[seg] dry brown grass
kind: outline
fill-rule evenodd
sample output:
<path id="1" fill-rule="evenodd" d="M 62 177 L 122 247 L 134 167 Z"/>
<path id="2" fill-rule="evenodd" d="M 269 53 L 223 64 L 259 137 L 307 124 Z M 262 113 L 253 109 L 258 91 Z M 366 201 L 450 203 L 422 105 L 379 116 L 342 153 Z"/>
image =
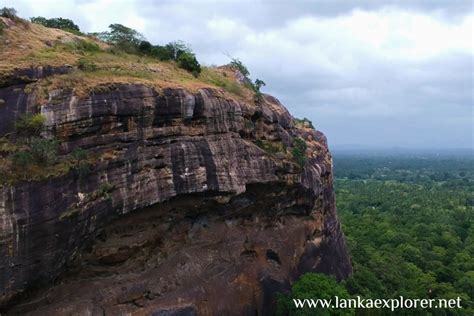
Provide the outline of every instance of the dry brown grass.
<path id="1" fill-rule="evenodd" d="M 40 102 L 45 102 L 49 91 L 57 89 L 72 89 L 79 97 L 84 96 L 97 85 L 104 85 L 110 83 L 137 83 L 149 86 L 158 90 L 169 87 L 182 88 L 191 92 L 196 92 L 200 89 L 212 87 L 221 91 L 223 97 L 249 102 L 253 101 L 253 92 L 238 82 L 231 70 L 225 67 L 214 68 L 204 67 L 201 75 L 197 78 L 185 70 L 178 68 L 174 62 L 163 62 L 150 57 L 121 53 L 117 54 L 108 50 L 108 45 L 94 38 L 76 35 L 57 29 L 47 28 L 41 25 L 30 23 L 16 23 L 2 17 L 7 27 L 0 39 L 0 72 L 4 75 L 15 69 L 49 65 L 53 66 L 78 65 L 79 60 L 93 64 L 96 70 L 88 72 L 78 71 L 65 75 L 51 77 L 34 84 L 30 88 L 40 90 Z M 75 48 L 75 44 L 81 41 L 93 42 L 102 49 L 98 52 L 81 51 Z"/>
<path id="2" fill-rule="evenodd" d="M 47 179 L 51 177 L 56 177 L 64 175 L 74 170 L 77 165 L 77 160 L 71 154 L 59 156 L 57 156 L 57 161 L 45 164 L 33 160 L 28 164 L 19 166 L 14 164 L 14 157 L 15 153 L 32 151 L 31 150 L 25 139 L 9 140 L 8 138 L 2 137 L 0 140 L 0 187 L 7 185 L 13 185 L 16 183 L 24 181 L 39 181 Z M 99 157 L 95 154 L 88 153 L 86 157 L 80 162 L 92 166 L 97 163 Z"/>
<path id="3" fill-rule="evenodd" d="M 216 86 L 196 79 L 192 76 L 188 77 L 187 74 L 179 74 L 173 71 L 163 70 L 159 73 L 155 73 L 144 70 L 118 68 L 114 69 L 101 69 L 91 72 L 85 72 L 77 70 L 67 74 L 50 77 L 31 85 L 31 89 L 36 89 L 38 97 L 37 101 L 40 105 L 47 102 L 49 93 L 54 90 L 58 89 L 71 91 L 80 98 L 85 97 L 93 91 L 96 91 L 97 87 L 120 83 L 127 84 L 139 84 L 144 85 L 159 91 L 165 88 L 178 88 L 183 89 L 192 93 L 197 93 L 199 89 L 206 88 L 212 88 L 216 89 Z M 234 99 L 244 101 L 250 101 L 241 96 L 235 95 L 217 86 L 220 93 L 223 98 Z"/>
<path id="4" fill-rule="evenodd" d="M 42 61 L 48 61 L 47 65 L 58 66 L 67 63 L 73 63 L 76 59 L 73 53 L 51 54 L 51 58 L 45 60 L 37 59 L 37 53 L 49 48 L 52 45 L 60 43 L 73 43 L 83 40 L 93 42 L 105 49 L 108 45 L 93 38 L 75 35 L 59 29 L 47 28 L 41 25 L 28 22 L 20 23 L 6 18 L 0 17 L 2 21 L 6 26 L 3 33 L 0 37 L 0 71 L 8 71 L 17 68 L 23 68 L 42 65 Z"/>

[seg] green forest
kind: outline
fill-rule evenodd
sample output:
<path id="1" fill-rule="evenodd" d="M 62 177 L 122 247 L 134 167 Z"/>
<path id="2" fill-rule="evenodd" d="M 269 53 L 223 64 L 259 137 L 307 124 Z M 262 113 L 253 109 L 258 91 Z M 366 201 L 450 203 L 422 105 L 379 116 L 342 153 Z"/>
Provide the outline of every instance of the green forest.
<path id="1" fill-rule="evenodd" d="M 318 315 L 474 315 L 474 170 L 472 157 L 428 154 L 410 155 L 361 155 L 336 153 L 334 159 L 336 196 L 338 212 L 351 254 L 354 272 L 351 278 L 338 284 L 332 278 L 320 276 L 326 281 L 312 282 L 306 275 L 294 284 L 290 297 L 311 297 L 311 293 L 319 293 L 324 282 L 333 284 L 332 292 L 351 297 L 359 296 L 367 298 L 395 298 L 402 296 L 409 298 L 461 298 L 463 309 L 438 309 L 398 310 L 394 313 L 383 309 L 349 310 L 319 310 Z M 289 310 L 291 315 L 315 315 L 315 311 Z"/>

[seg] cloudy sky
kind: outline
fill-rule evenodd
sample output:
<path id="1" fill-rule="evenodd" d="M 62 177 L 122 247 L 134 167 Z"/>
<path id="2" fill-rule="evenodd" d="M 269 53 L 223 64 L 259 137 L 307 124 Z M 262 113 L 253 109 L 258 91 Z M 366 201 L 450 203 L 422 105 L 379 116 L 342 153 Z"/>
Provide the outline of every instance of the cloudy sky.
<path id="1" fill-rule="evenodd" d="M 350 145 L 378 147 L 441 148 L 473 147 L 473 69 L 474 48 L 473 29 L 474 11 L 471 0 L 421 1 L 416 0 L 398 1 L 343 1 L 331 0 L 309 1 L 190 1 L 62 0 L 19 0 L 9 1 L 1 0 L 1 6 L 14 6 L 22 17 L 39 16 L 72 18 L 84 32 L 103 31 L 112 23 L 120 23 L 139 30 L 150 42 L 161 44 L 180 39 L 192 46 L 201 62 L 208 65 L 217 65 L 229 62 L 227 55 L 238 57 L 249 67 L 252 77 L 263 79 L 267 84 L 264 90 L 280 99 L 295 116 L 311 118 L 316 128 L 327 134 L 331 148 L 340 148 Z"/>

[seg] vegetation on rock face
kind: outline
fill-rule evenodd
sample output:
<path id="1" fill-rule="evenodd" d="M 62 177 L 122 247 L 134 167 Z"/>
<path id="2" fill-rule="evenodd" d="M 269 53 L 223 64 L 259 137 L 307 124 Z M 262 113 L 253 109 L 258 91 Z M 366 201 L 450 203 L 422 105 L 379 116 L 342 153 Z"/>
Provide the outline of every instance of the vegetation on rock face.
<path id="1" fill-rule="evenodd" d="M 301 119 L 295 118 L 294 121 L 295 126 L 301 128 L 308 128 L 315 129 L 312 122 L 311 121 L 305 117 L 306 118 Z"/>
<path id="2" fill-rule="evenodd" d="M 25 168 L 32 164 L 33 162 L 33 158 L 32 154 L 28 151 L 20 151 L 13 153 L 11 156 L 11 160 L 13 164 L 13 166 L 21 168 Z"/>
<path id="3" fill-rule="evenodd" d="M 110 197 L 109 193 L 114 189 L 114 186 L 107 182 L 103 183 L 102 182 L 98 189 L 95 193 L 96 196 L 99 197 L 109 198 Z"/>
<path id="4" fill-rule="evenodd" d="M 284 154 L 286 153 L 286 149 L 283 143 L 281 142 L 272 142 L 265 140 L 260 140 L 260 139 L 255 141 L 256 145 L 261 148 L 265 151 L 270 154 L 275 154 L 279 153 Z"/>
<path id="5" fill-rule="evenodd" d="M 72 169 L 78 176 L 80 180 L 89 174 L 91 170 L 91 165 L 88 158 L 88 152 L 81 148 L 76 148 L 71 154 L 72 161 L 73 161 Z"/>
<path id="6" fill-rule="evenodd" d="M 0 185 L 9 184 L 13 184 L 19 181 L 36 181 L 45 179 L 51 176 L 58 176 L 74 171 L 80 179 L 90 172 L 94 158 L 83 149 L 77 148 L 69 155 L 59 155 L 59 141 L 54 138 L 49 139 L 41 137 L 41 134 L 44 129 L 45 117 L 39 114 L 31 115 L 30 114 L 19 117 L 15 124 L 14 134 L 7 137 L 0 138 Z"/>
<path id="7" fill-rule="evenodd" d="M 472 160 L 406 159 L 380 158 L 375 159 L 351 157 L 344 159 L 335 158 L 337 200 L 339 212 L 353 257 L 354 274 L 349 280 L 339 284 L 329 277 L 311 274 L 303 276 L 293 287 L 289 298 L 323 298 L 327 295 L 352 296 L 358 295 L 368 298 L 393 298 L 401 295 L 412 298 L 462 298 L 465 312 L 472 315 L 474 311 L 474 217 L 473 175 Z M 62 88 L 80 87 L 84 81 L 93 82 L 94 88 L 99 90 L 102 77 L 108 83 L 120 77 L 163 80 L 164 76 L 159 77 L 152 71 L 156 61 L 175 61 L 177 65 L 196 75 L 202 71 L 191 49 L 178 41 L 162 46 L 145 41 L 139 32 L 115 23 L 104 39 L 116 47 L 108 51 L 87 40 L 56 44 L 29 55 L 22 56 L 27 62 L 60 59 L 67 55 L 82 70 L 70 74 L 48 78 L 48 82 L 58 81 Z M 45 120 L 44 116 L 31 114 L 19 117 L 15 125 L 15 134 L 9 139 L 0 139 L 0 184 L 39 180 L 73 171 L 81 178 L 91 171 L 93 160 L 85 150 L 78 148 L 68 155 L 59 154 L 57 140 L 42 138 Z M 200 82 L 216 85 L 240 97 L 243 93 L 242 86 L 216 71 L 203 67 Z M 301 166 L 305 166 L 307 145 L 304 139 L 295 137 L 291 150 L 294 160 Z M 253 83 L 249 80 L 250 73 L 243 63 L 235 59 L 229 64 L 247 78 L 256 96 L 264 84 L 259 78 Z M 463 315 L 458 310 L 402 311 L 406 315 Z M 274 142 L 258 139 L 255 143 L 270 154 L 278 153 L 283 149 Z M 180 83 L 186 80 L 194 84 L 199 81 L 183 71 L 174 80 Z M 177 73 L 173 63 L 158 64 L 157 73 L 168 71 Z M 2 8 L 0 15 L 15 20 L 19 19 L 14 9 Z M 107 197 L 112 188 L 105 183 L 95 194 L 99 197 Z M 305 118 L 294 122 L 297 127 L 313 128 L 312 122 Z M 293 311 L 287 301 L 282 303 L 287 312 L 297 314 L 305 311 Z M 63 29 L 73 21 L 64 19 L 52 23 L 59 23 Z M 45 25 L 49 20 L 39 17 L 35 22 Z M 373 311 L 378 316 L 383 312 Z"/>
<path id="8" fill-rule="evenodd" d="M 58 158 L 58 148 L 59 144 L 57 140 L 53 139 L 46 139 L 37 137 L 33 138 L 29 141 L 29 149 L 34 160 L 37 164 L 44 165 L 51 165 L 57 162 Z"/>
<path id="9" fill-rule="evenodd" d="M 45 121 L 46 120 L 44 116 L 40 114 L 26 114 L 19 117 L 15 124 L 15 135 L 22 137 L 30 137 L 39 136 L 43 130 Z"/>
<path id="10" fill-rule="evenodd" d="M 297 137 L 293 140 L 293 147 L 291 152 L 295 161 L 302 167 L 305 165 L 306 161 L 306 153 L 307 145 L 304 139 Z"/>
<path id="11" fill-rule="evenodd" d="M 288 149 L 284 143 L 280 141 L 271 141 L 260 139 L 255 140 L 254 143 L 259 147 L 269 154 L 274 156 L 279 159 L 287 159 L 296 163 L 302 168 L 303 168 L 307 161 L 306 152 L 308 146 L 305 140 L 299 137 L 295 137 L 290 151 L 286 150 Z"/>
<path id="12" fill-rule="evenodd" d="M 59 160 L 58 151 L 58 142 L 55 140 L 50 140 L 38 137 L 33 137 L 27 141 L 5 144 L 0 143 L 0 151 L 4 151 L 6 147 L 9 148 L 9 155 L 5 158 L 0 157 L 1 163 L 7 167 L 4 169 L 0 169 L 0 176 L 1 180 L 0 184 L 12 184 L 18 181 L 40 180 L 46 178 L 50 175 L 57 175 L 61 174 L 66 166 L 63 162 Z"/>
<path id="13" fill-rule="evenodd" d="M 217 86 L 237 97 L 248 102 L 258 102 L 263 97 L 259 90 L 265 83 L 257 78 L 254 83 L 242 84 L 235 80 L 234 73 L 228 68 L 201 67 L 191 49 L 184 42 L 177 41 L 162 45 L 154 45 L 146 40 L 139 32 L 120 24 L 111 24 L 108 31 L 84 36 L 74 21 L 63 18 L 48 19 L 40 16 L 31 18 L 31 22 L 24 21 L 8 29 L 7 38 L 10 44 L 0 57 L 8 59 L 9 63 L 0 65 L 12 73 L 15 68 L 8 68 L 10 64 L 20 68 L 25 68 L 37 65 L 50 65 L 54 67 L 75 66 L 66 74 L 51 76 L 28 85 L 25 89 L 25 93 L 35 93 L 38 104 L 49 102 L 62 102 L 51 97 L 50 92 L 57 90 L 71 90 L 78 98 L 116 83 L 128 83 L 132 80 L 158 89 L 171 86 L 183 87 L 194 92 L 204 87 Z M 57 141 L 45 139 L 42 135 L 45 118 L 41 115 L 28 114 L 19 117 L 15 124 L 14 133 L 9 137 L 0 139 L 0 162 L 4 164 L 0 171 L 4 183 L 37 180 L 71 171 L 82 177 L 90 171 L 90 158 L 77 158 L 74 153 L 67 155 L 58 153 Z M 282 155 L 287 150 L 280 145 L 265 141 L 260 144 L 265 151 Z M 235 58 L 232 69 L 237 67 L 245 76 L 249 76 L 249 70 Z M 4 8 L 0 15 L 19 20 L 14 9 Z M 13 48 L 26 44 L 19 55 Z M 94 36 L 106 41 L 109 45 L 97 40 Z M 68 34 L 61 31 L 72 32 L 81 36 Z M 43 27 L 57 29 L 48 30 Z M 181 71 L 176 66 L 185 70 Z"/>

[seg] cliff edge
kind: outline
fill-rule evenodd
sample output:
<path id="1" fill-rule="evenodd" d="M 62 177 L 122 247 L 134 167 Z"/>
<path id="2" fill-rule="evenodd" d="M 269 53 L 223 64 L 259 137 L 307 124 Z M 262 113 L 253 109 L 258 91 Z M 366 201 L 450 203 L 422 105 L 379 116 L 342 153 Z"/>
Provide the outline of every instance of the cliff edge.
<path id="1" fill-rule="evenodd" d="M 284 292 L 300 274 L 311 271 L 329 273 L 342 280 L 351 274 L 351 266 L 336 212 L 332 178 L 332 162 L 325 136 L 304 122 L 295 120 L 276 98 L 265 94 L 257 103 L 252 92 L 237 80 L 238 74 L 228 67 L 208 68 L 197 78 L 169 63 L 107 51 L 107 45 L 98 42 L 99 51 L 89 51 L 84 44 L 95 40 L 32 24 L 24 25 L 3 18 L 6 27 L 0 41 L 0 161 L 0 307 L 8 313 L 45 315 L 83 314 L 184 315 L 210 315 L 274 314 L 275 292 Z M 57 156 L 52 163 L 21 165 L 13 157 L 27 145 L 20 143 L 17 122 L 26 115 L 44 117 L 43 128 L 37 138 L 58 143 Z"/>

